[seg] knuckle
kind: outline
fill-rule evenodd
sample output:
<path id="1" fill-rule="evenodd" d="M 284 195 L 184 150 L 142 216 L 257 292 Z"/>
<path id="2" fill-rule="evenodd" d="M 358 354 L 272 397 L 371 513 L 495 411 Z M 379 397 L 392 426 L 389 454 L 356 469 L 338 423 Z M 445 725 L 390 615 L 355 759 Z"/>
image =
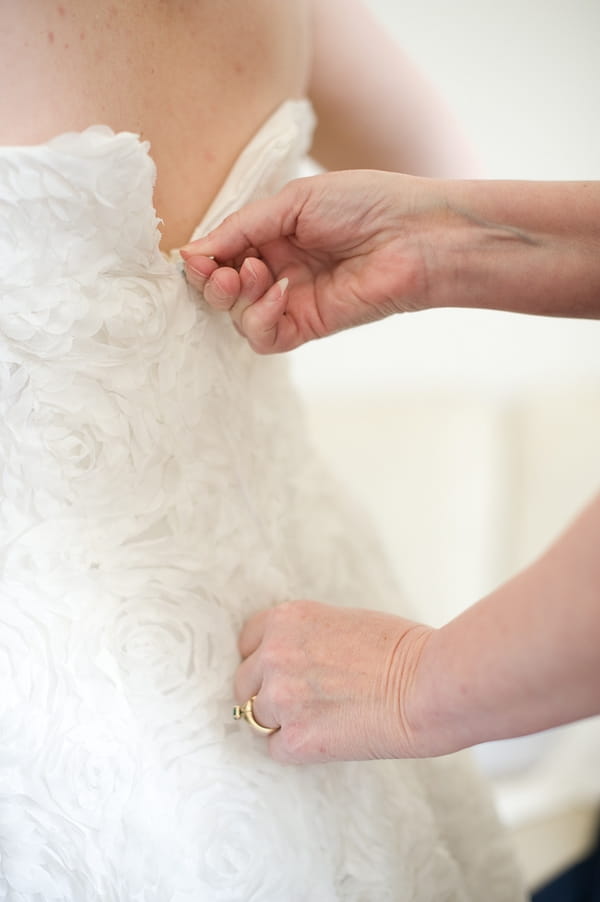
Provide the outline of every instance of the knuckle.
<path id="1" fill-rule="evenodd" d="M 298 638 L 300 625 L 312 617 L 315 603 L 295 600 L 282 602 L 272 609 L 270 613 L 270 635 L 278 637 L 279 641 L 285 644 L 285 651 L 290 652 L 296 645 L 296 639 Z"/>
<path id="2" fill-rule="evenodd" d="M 305 602 L 296 600 L 291 600 L 282 602 L 275 607 L 274 607 L 272 612 L 273 616 L 279 620 L 284 622 L 289 620 L 295 618 L 296 614 L 301 610 Z"/>
<path id="3" fill-rule="evenodd" d="M 261 662 L 265 672 L 279 671 L 281 662 L 285 660 L 285 649 L 281 642 L 268 638 L 262 642 L 261 653 Z"/>
<path id="4" fill-rule="evenodd" d="M 284 602 L 275 609 L 283 622 L 287 624 L 300 622 L 309 619 L 314 613 L 317 603 L 304 599 L 292 600 L 294 601 Z"/>
<path id="5" fill-rule="evenodd" d="M 295 701 L 294 696 L 283 677 L 269 688 L 269 700 L 274 710 L 276 710 L 280 719 L 288 719 L 290 710 Z"/>
<path id="6" fill-rule="evenodd" d="M 281 733 L 280 740 L 278 744 L 280 754 L 283 756 L 285 761 L 289 763 L 305 763 L 311 758 L 310 751 L 306 736 L 306 730 L 301 723 L 294 723 L 285 726 Z"/>
<path id="7" fill-rule="evenodd" d="M 269 618 L 272 624 L 277 627 L 281 624 L 285 622 L 288 616 L 288 612 L 293 605 L 293 602 L 287 601 L 283 601 L 272 608 L 269 613 Z"/>

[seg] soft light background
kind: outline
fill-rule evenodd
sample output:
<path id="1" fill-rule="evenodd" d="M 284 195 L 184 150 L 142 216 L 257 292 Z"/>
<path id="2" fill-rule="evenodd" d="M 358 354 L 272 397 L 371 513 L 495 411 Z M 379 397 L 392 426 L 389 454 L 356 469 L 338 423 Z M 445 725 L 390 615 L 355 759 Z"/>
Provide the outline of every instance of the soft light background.
<path id="1" fill-rule="evenodd" d="M 532 560 L 600 486 L 600 322 L 559 320 L 460 310 L 407 315 L 305 347 L 293 355 L 294 375 L 306 402 L 314 438 L 342 481 L 349 485 L 371 515 L 396 566 L 406 596 L 428 622 L 442 623 Z M 418 3 L 371 0 L 367 4 L 438 86 L 470 137 L 485 177 L 520 179 L 600 179 L 600 4 L 595 0 L 528 0 L 476 0 L 422 0 Z M 600 791 L 600 725 L 594 720 L 532 738 L 482 747 L 477 756 L 493 779 L 500 813 L 512 829 L 531 885 L 537 885 L 584 850 L 591 840 Z"/>

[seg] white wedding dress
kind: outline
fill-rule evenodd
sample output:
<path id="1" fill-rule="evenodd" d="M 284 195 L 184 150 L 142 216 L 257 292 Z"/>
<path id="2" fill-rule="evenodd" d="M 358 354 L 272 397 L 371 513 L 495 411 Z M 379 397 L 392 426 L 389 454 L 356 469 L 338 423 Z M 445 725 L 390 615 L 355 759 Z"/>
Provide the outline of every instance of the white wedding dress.
<path id="1" fill-rule="evenodd" d="M 264 741 L 231 717 L 237 634 L 245 618 L 257 609 L 294 596 L 384 608 L 399 594 L 376 547 L 310 451 L 283 359 L 253 355 L 225 316 L 211 311 L 185 281 L 177 253 L 161 254 L 152 197 L 155 172 L 148 145 L 132 134 L 95 127 L 38 145 L 0 148 L 0 532 L 0 899 L 15 902 L 405 902 L 518 902 L 521 883 L 485 792 L 463 758 L 282 768 L 268 758 Z M 250 198 L 273 191 L 295 174 L 309 141 L 313 116 L 307 103 L 299 101 L 282 105 L 246 147 L 196 235 Z"/>

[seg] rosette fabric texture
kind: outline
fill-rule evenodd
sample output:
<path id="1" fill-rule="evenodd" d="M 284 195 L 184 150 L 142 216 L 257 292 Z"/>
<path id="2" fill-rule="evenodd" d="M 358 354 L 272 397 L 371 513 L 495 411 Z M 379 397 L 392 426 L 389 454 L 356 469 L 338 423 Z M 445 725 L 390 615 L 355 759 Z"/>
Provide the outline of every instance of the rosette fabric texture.
<path id="1" fill-rule="evenodd" d="M 231 721 L 232 679 L 238 659 L 235 639 L 245 618 L 259 608 L 298 596 L 382 608 L 399 597 L 374 540 L 310 449 L 284 360 L 254 356 L 224 316 L 214 313 L 186 283 L 177 254 L 162 254 L 152 200 L 155 170 L 146 142 L 98 125 L 36 146 L 0 148 L 0 899 L 15 902 L 416 902 L 515 902 L 521 895 L 518 877 L 484 789 L 464 758 L 424 762 L 382 762 L 297 768 L 278 766 L 268 758 L 265 741 Z M 239 159 L 197 233 L 202 233 L 248 199 L 273 192 L 296 173 L 309 144 L 313 116 L 307 102 L 287 102 L 264 124 Z"/>

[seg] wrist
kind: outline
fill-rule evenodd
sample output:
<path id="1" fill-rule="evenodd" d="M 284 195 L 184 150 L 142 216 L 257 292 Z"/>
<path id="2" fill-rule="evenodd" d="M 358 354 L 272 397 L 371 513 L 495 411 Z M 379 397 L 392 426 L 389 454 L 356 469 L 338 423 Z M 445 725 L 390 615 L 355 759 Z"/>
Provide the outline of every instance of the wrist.
<path id="1" fill-rule="evenodd" d="M 485 265 L 482 253 L 487 255 L 494 242 L 493 224 L 483 222 L 473 207 L 470 186 L 478 183 L 394 175 L 396 192 L 396 206 L 401 212 L 395 223 L 399 241 L 400 252 L 398 264 L 399 282 L 397 312 L 438 308 L 478 306 L 476 299 L 478 293 L 474 284 L 480 277 L 479 270 Z M 407 270 L 411 277 L 407 281 Z"/>
<path id="2" fill-rule="evenodd" d="M 432 204 L 424 213 L 425 282 L 429 290 L 428 306 L 491 309 L 542 315 L 598 317 L 599 313 L 600 279 L 600 184 L 570 183 L 469 181 L 437 180 L 430 183 L 429 199 Z"/>
<path id="3" fill-rule="evenodd" d="M 469 715 L 468 688 L 459 684 L 452 650 L 448 653 L 446 627 L 431 629 L 421 642 L 417 664 L 414 669 L 414 677 L 406 694 L 405 711 L 407 734 L 411 737 L 412 747 L 411 753 L 416 757 L 432 757 L 450 754 L 473 745 L 478 741 L 470 726 Z"/>
<path id="4" fill-rule="evenodd" d="M 494 192 L 490 183 L 446 180 L 420 180 L 419 199 L 421 206 L 416 233 L 421 251 L 427 297 L 423 307 L 430 308 L 461 307 L 466 308 L 503 307 L 502 297 L 506 290 L 503 282 L 511 271 L 520 270 L 519 258 L 526 258 L 537 241 L 526 231 L 504 222 L 498 222 L 491 218 L 494 211 L 491 202 Z M 486 202 L 486 210 L 481 205 L 482 201 Z"/>
<path id="5" fill-rule="evenodd" d="M 400 738 L 395 738 L 392 756 L 419 758 L 442 755 L 455 750 L 447 735 L 448 729 L 441 716 L 443 709 L 437 691 L 439 677 L 436 662 L 436 650 L 441 630 L 415 623 L 398 644 L 396 652 L 396 665 L 397 681 L 395 701 L 398 711 L 394 722 L 400 726 Z"/>

